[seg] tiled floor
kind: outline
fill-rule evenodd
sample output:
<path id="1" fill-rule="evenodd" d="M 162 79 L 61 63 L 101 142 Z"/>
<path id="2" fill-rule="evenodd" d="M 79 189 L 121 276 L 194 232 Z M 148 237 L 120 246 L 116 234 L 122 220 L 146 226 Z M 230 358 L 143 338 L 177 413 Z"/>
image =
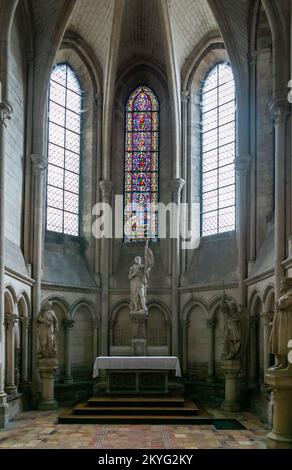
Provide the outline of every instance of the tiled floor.
<path id="1" fill-rule="evenodd" d="M 259 449 L 266 448 L 266 438 L 267 430 L 257 417 L 249 412 L 230 414 L 217 410 L 207 410 L 217 418 L 226 417 L 239 420 L 247 429 L 230 431 L 217 430 L 211 425 L 74 425 L 57 424 L 56 418 L 62 410 L 47 412 L 29 411 L 21 414 L 11 422 L 8 428 L 0 431 L 0 448 L 39 448 L 84 449 L 89 448 L 112 449 L 116 448 L 123 449 L 163 449 L 180 448 L 184 449 L 227 448 L 252 448 Z"/>

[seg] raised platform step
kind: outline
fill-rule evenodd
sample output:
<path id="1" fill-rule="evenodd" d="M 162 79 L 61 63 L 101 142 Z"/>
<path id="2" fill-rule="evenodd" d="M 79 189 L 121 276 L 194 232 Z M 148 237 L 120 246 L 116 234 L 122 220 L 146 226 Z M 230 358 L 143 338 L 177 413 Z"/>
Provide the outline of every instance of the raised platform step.
<path id="1" fill-rule="evenodd" d="M 178 415 L 166 416 L 168 415 L 154 415 L 150 414 L 132 415 L 112 415 L 108 414 L 104 415 L 75 415 L 73 410 L 69 409 L 59 416 L 58 420 L 60 424 L 212 424 L 213 418 L 209 415 L 196 415 L 192 416 Z"/>
<path id="2" fill-rule="evenodd" d="M 79 415 L 102 415 L 106 414 L 113 415 L 138 415 L 145 414 L 145 411 L 151 415 L 159 415 L 163 416 L 176 415 L 198 415 L 199 410 L 194 403 L 190 400 L 185 400 L 184 403 L 179 406 L 171 406 L 174 404 L 171 403 L 165 406 L 155 403 L 150 406 L 149 402 L 147 408 L 140 403 L 136 404 L 131 403 L 131 406 L 112 406 L 108 404 L 108 406 L 94 406 L 92 405 L 88 406 L 88 402 L 77 404 L 73 409 L 74 414 Z"/>
<path id="3" fill-rule="evenodd" d="M 132 406 L 137 407 L 143 406 L 144 407 L 151 407 L 155 406 L 164 407 L 175 407 L 184 405 L 184 400 L 183 396 L 177 395 L 155 395 L 151 396 L 147 395 L 120 395 L 116 396 L 110 395 L 103 395 L 99 396 L 95 396 L 88 399 L 87 405 L 95 407 L 100 406 L 107 407 L 128 407 Z"/>

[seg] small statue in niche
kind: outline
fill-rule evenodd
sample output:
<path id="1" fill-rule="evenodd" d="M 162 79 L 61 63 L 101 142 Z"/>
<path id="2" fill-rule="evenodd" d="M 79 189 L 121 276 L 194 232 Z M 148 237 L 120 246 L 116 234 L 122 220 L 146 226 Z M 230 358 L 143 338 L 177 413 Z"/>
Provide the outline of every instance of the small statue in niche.
<path id="1" fill-rule="evenodd" d="M 286 277 L 281 280 L 281 297 L 276 300 L 275 305 L 275 314 L 273 320 L 270 338 L 270 351 L 275 355 L 276 361 L 275 365 L 268 370 L 276 370 L 288 368 L 288 353 L 289 351 L 288 344 L 292 337 L 292 278 Z"/>
<path id="2" fill-rule="evenodd" d="M 39 314 L 37 318 L 37 323 L 39 346 L 38 355 L 40 359 L 47 358 L 55 358 L 57 353 L 57 347 L 56 347 L 58 328 L 58 321 L 54 311 L 53 311 L 51 302 L 46 302 Z"/>
<path id="3" fill-rule="evenodd" d="M 221 309 L 224 316 L 224 329 L 223 352 L 220 359 L 225 360 L 233 360 L 238 359 L 240 354 L 241 348 L 241 324 L 240 311 L 238 305 L 233 300 L 228 300 L 226 294 L 224 293 L 222 298 L 221 305 Z"/>
<path id="4" fill-rule="evenodd" d="M 148 246 L 148 239 L 145 246 L 144 262 L 144 266 L 140 256 L 136 256 L 134 260 L 134 264 L 130 267 L 128 276 L 131 281 L 131 293 L 130 312 L 143 312 L 148 314 L 148 310 L 146 306 L 146 295 L 149 275 L 152 268 L 154 264 L 154 258 L 152 250 Z"/>

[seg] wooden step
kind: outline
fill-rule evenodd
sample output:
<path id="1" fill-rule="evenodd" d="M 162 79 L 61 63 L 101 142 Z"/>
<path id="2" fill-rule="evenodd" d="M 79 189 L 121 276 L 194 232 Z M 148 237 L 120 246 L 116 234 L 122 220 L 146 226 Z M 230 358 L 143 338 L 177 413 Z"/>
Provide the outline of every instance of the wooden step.
<path id="1" fill-rule="evenodd" d="M 120 407 L 127 407 L 131 406 L 138 407 L 151 406 L 149 407 L 158 406 L 167 406 L 165 407 L 173 406 L 171 407 L 183 406 L 184 402 L 184 398 L 179 395 L 155 395 L 151 396 L 147 395 L 144 396 L 140 395 L 130 396 L 132 395 L 120 395 L 116 396 L 110 395 L 102 395 L 89 398 L 88 403 L 89 406 L 98 407 L 96 406 L 113 407 L 117 406 Z"/>
<path id="2" fill-rule="evenodd" d="M 208 415 L 195 415 L 193 416 L 177 415 L 172 416 L 144 414 L 138 415 L 112 415 L 108 414 L 104 415 L 80 415 L 74 414 L 74 410 L 70 409 L 58 417 L 58 422 L 61 424 L 212 424 L 213 418 Z"/>
<path id="3" fill-rule="evenodd" d="M 143 414 L 158 415 L 194 415 L 198 414 L 199 410 L 194 403 L 190 400 L 185 400 L 182 406 L 174 407 L 176 406 L 162 406 L 158 404 L 155 406 L 118 406 L 88 406 L 87 402 L 77 404 L 73 409 L 74 414 L 79 415 L 103 415 L 107 414 L 112 415 L 139 415 Z"/>

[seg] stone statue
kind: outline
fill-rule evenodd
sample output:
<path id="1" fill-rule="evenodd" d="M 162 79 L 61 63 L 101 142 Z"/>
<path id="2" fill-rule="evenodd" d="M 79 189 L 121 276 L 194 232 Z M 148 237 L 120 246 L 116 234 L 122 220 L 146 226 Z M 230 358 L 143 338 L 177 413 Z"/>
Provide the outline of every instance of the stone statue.
<path id="1" fill-rule="evenodd" d="M 222 298 L 221 306 L 222 312 L 224 316 L 224 333 L 223 352 L 221 356 L 221 360 L 234 360 L 239 358 L 241 347 L 241 323 L 240 312 L 237 304 L 233 301 L 227 299 L 226 294 L 224 294 Z"/>
<path id="2" fill-rule="evenodd" d="M 58 331 L 58 323 L 57 318 L 54 311 L 53 311 L 51 302 L 46 302 L 39 314 L 37 318 L 37 323 L 39 346 L 38 355 L 40 359 L 47 358 L 55 358 L 57 353 L 56 340 L 57 335 Z"/>
<path id="3" fill-rule="evenodd" d="M 275 356 L 277 363 L 268 370 L 273 370 L 284 369 L 288 367 L 288 344 L 292 337 L 292 278 L 287 277 L 282 279 L 281 284 L 281 293 L 283 294 L 275 303 L 275 310 L 270 338 L 270 350 Z"/>
<path id="4" fill-rule="evenodd" d="M 135 313 L 139 312 L 148 314 L 148 310 L 146 306 L 146 296 L 148 280 L 150 272 L 154 264 L 154 258 L 152 250 L 148 246 L 148 239 L 145 246 L 144 265 L 140 256 L 136 256 L 134 260 L 134 264 L 130 268 L 128 277 L 131 281 L 131 292 L 130 313 Z"/>

